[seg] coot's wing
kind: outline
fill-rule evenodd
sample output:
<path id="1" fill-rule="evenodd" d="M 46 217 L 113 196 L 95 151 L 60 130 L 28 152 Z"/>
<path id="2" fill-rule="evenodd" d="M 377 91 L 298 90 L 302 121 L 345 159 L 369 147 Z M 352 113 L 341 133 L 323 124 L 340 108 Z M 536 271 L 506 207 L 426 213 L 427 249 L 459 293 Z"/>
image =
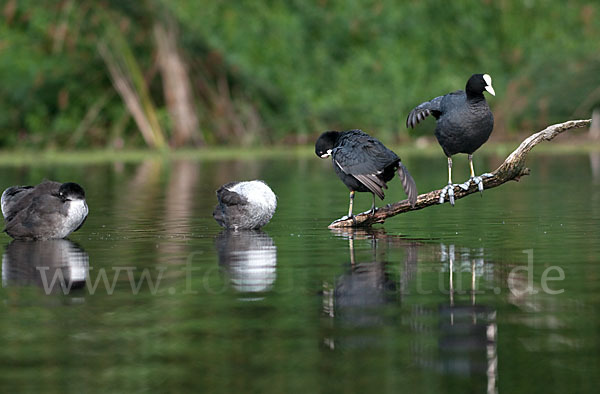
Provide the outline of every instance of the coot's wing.
<path id="1" fill-rule="evenodd" d="M 432 115 L 437 119 L 441 114 L 441 102 L 445 96 L 439 96 L 427 102 L 421 103 L 410 112 L 407 118 L 406 123 L 407 128 L 411 127 L 413 128 L 420 122 L 426 118 L 427 116 Z"/>
<path id="2" fill-rule="evenodd" d="M 1 210 L 4 217 L 7 221 L 13 218 L 16 214 L 19 211 L 29 204 L 31 199 L 25 199 L 24 197 L 30 194 L 33 189 L 33 186 L 13 186 L 6 189 L 2 194 L 0 201 Z"/>
<path id="3" fill-rule="evenodd" d="M 48 194 L 43 194 L 33 198 L 29 207 L 22 211 L 27 215 L 22 217 L 22 221 L 33 228 L 51 224 L 55 220 L 63 220 L 68 214 L 68 209 L 65 205 L 56 195 Z"/>
<path id="4" fill-rule="evenodd" d="M 32 202 L 32 200 L 42 195 L 56 195 L 61 185 L 61 183 L 46 180 L 36 186 L 14 186 L 5 190 L 1 198 L 1 202 L 0 203 L 3 215 L 7 221 L 11 220 L 20 212 L 28 208 Z"/>
<path id="5" fill-rule="evenodd" d="M 34 233 L 44 233 L 45 227 L 52 224 L 53 215 L 61 215 L 56 210 L 55 205 L 51 203 L 58 197 L 48 194 L 43 194 L 38 196 L 32 197 L 31 195 L 27 196 L 28 202 L 27 206 L 15 211 L 13 216 L 9 219 L 7 219 L 5 231 L 12 237 L 20 239 L 28 239 L 35 238 Z M 22 204 L 25 198 L 22 198 L 19 204 Z"/>
<path id="6" fill-rule="evenodd" d="M 248 203 L 248 200 L 243 196 L 239 194 L 228 189 L 227 187 L 235 184 L 236 183 L 231 183 L 221 187 L 217 191 L 217 195 L 218 201 L 222 204 L 230 206 L 233 205 L 243 205 Z"/>
<path id="7" fill-rule="evenodd" d="M 447 115 L 461 108 L 466 105 L 467 97 L 465 91 L 461 90 L 457 90 L 444 96 L 444 98 L 440 104 L 441 112 L 446 115 Z"/>
<path id="8" fill-rule="evenodd" d="M 401 181 L 404 190 L 412 207 L 414 207 L 416 203 L 418 195 L 416 184 L 413 178 L 406 167 L 400 162 L 397 172 Z"/>
<path id="9" fill-rule="evenodd" d="M 399 159 L 393 152 L 388 149 L 379 141 L 365 134 L 361 135 L 354 135 L 352 139 L 345 141 L 339 146 L 333 150 L 332 155 L 334 163 L 345 173 L 354 177 L 372 192 L 382 199 L 384 198 L 383 188 L 386 188 L 386 184 L 379 176 L 387 166 Z"/>

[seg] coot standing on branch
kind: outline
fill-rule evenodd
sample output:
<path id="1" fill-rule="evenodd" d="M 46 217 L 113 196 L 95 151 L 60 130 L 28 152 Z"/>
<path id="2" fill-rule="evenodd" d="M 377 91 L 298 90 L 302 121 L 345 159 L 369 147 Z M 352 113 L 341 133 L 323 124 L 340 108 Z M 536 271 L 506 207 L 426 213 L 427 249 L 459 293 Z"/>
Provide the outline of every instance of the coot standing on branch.
<path id="1" fill-rule="evenodd" d="M 6 222 L 5 232 L 15 239 L 30 240 L 58 239 L 64 238 L 81 227 L 85 221 L 89 212 L 83 188 L 78 184 L 73 182 L 61 183 L 50 181 L 45 181 L 36 186 L 12 186 L 5 190 L 1 197 L 1 210 Z"/>
<path id="2" fill-rule="evenodd" d="M 459 90 L 420 104 L 409 113 L 406 123 L 407 127 L 413 127 L 428 116 L 433 115 L 437 120 L 435 135 L 438 141 L 447 157 L 448 163 L 448 185 L 444 187 L 440 196 L 440 203 L 444 202 L 445 195 L 448 194 L 450 203 L 454 206 L 454 186 L 452 182 L 452 155 L 459 153 L 468 154 L 471 177 L 465 183 L 458 185 L 466 191 L 471 181 L 478 186 L 479 192 L 483 192 L 483 185 L 482 178 L 492 176 L 486 173 L 476 177 L 473 165 L 473 153 L 483 144 L 487 141 L 493 129 L 494 121 L 493 116 L 483 94 L 484 90 L 495 96 L 491 77 L 487 74 L 473 74 L 467 82 L 465 91 Z"/>
<path id="3" fill-rule="evenodd" d="M 337 175 L 350 190 L 350 199 L 348 217 L 352 218 L 353 201 L 355 192 L 370 192 L 373 196 L 373 202 L 370 210 L 371 214 L 375 212 L 375 194 L 383 201 L 384 195 L 383 189 L 387 188 L 387 184 L 397 172 L 409 201 L 414 207 L 418 194 L 415 183 L 411 175 L 395 153 L 387 148 L 378 140 L 359 130 L 351 130 L 343 132 L 331 131 L 324 132 L 317 140 L 315 146 L 315 154 L 322 158 L 332 157 L 333 166 Z"/>

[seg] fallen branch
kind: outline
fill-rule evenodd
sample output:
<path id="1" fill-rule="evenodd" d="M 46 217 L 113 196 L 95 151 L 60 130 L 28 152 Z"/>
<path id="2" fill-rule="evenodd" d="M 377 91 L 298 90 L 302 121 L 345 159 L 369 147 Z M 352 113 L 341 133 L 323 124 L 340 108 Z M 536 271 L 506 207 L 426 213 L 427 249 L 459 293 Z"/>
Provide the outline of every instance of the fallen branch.
<path id="1" fill-rule="evenodd" d="M 544 140 L 549 141 L 564 131 L 591 125 L 591 120 L 573 120 L 550 126 L 543 130 L 532 135 L 523 141 L 517 149 L 511 153 L 501 165 L 493 172 L 491 177 L 483 179 L 484 189 L 494 188 L 512 180 L 518 181 L 521 176 L 529 175 L 530 171 L 525 165 L 526 158 L 531 149 Z M 331 223 L 328 227 L 333 228 L 356 227 L 368 227 L 375 223 L 382 223 L 388 218 L 406 212 L 422 209 L 439 203 L 441 189 L 417 196 L 417 202 L 413 208 L 407 200 L 400 201 L 380 208 L 372 215 L 362 213 L 354 216 L 354 220 L 346 218 L 339 219 Z M 456 185 L 454 189 L 455 201 L 478 191 L 478 187 L 472 183 L 468 189 L 464 190 Z"/>

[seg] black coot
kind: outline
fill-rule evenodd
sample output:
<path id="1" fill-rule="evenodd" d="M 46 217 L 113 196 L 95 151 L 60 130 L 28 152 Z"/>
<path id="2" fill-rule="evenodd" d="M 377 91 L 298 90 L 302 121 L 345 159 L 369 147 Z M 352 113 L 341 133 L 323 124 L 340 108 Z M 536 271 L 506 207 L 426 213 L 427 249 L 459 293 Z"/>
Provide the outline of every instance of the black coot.
<path id="1" fill-rule="evenodd" d="M 36 186 L 12 186 L 4 191 L 1 198 L 1 209 L 6 222 L 5 233 L 16 239 L 30 240 L 57 239 L 64 238 L 81 227 L 85 221 L 89 212 L 85 197 L 85 192 L 81 186 L 74 182 L 61 183 L 49 181 L 45 181 Z"/>
<path id="2" fill-rule="evenodd" d="M 373 202 L 370 213 L 375 213 L 375 194 L 382 200 L 384 196 L 383 189 L 387 188 L 386 183 L 390 181 L 397 172 L 401 180 L 404 190 L 408 197 L 409 202 L 414 206 L 417 198 L 417 188 L 411 175 L 395 153 L 387 148 L 378 140 L 359 130 L 351 130 L 342 132 L 328 131 L 322 134 L 316 142 L 315 149 L 317 156 L 324 158 L 331 156 L 335 172 L 343 182 L 350 190 L 350 200 L 348 217 L 352 217 L 353 198 L 355 192 L 369 192 L 373 194 Z"/>
<path id="3" fill-rule="evenodd" d="M 435 134 L 448 159 L 448 184 L 442 191 L 440 198 L 440 203 L 444 203 L 444 198 L 447 192 L 451 204 L 454 205 L 454 193 L 451 175 L 452 163 L 452 155 L 459 153 L 468 154 L 471 176 L 465 183 L 457 186 L 467 190 L 471 181 L 478 185 L 479 191 L 483 191 L 482 177 L 490 177 L 490 173 L 475 177 L 472 158 L 473 153 L 483 144 L 487 141 L 493 129 L 494 121 L 493 116 L 483 94 L 486 91 L 495 96 L 491 77 L 487 74 L 473 74 L 467 82 L 465 91 L 459 90 L 433 99 L 419 105 L 409 113 L 406 123 L 407 127 L 413 127 L 428 116 L 433 115 L 437 120 Z"/>

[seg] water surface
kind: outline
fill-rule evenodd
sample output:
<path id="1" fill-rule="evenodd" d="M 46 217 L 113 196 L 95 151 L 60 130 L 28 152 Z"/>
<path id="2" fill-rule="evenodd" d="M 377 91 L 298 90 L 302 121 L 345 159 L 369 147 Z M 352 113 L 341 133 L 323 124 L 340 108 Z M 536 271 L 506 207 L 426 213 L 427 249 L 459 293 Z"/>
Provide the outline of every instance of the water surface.
<path id="1" fill-rule="evenodd" d="M 600 155 L 553 155 L 549 153 L 530 156 L 531 176 L 457 201 L 453 209 L 447 204 L 397 216 L 369 231 L 330 231 L 326 225 L 347 212 L 348 191 L 335 175 L 329 161 L 302 157 L 261 160 L 151 160 L 140 163 L 1 167 L 0 186 L 37 183 L 44 178 L 81 183 L 85 187 L 91 214 L 82 229 L 65 240 L 34 243 L 13 242 L 3 233 L 0 339 L 0 378 L 4 391 L 127 392 L 183 391 L 280 393 L 285 392 L 539 393 L 594 392 L 599 385 L 600 229 Z M 216 189 L 225 182 L 263 178 L 278 195 L 278 209 L 272 221 L 261 231 L 237 233 L 224 232 L 211 217 Z M 422 193 L 444 185 L 445 157 L 410 157 L 404 160 Z M 475 166 L 481 171 L 494 169 L 503 158 L 480 155 Z M 455 182 L 463 181 L 468 173 L 466 158 L 455 159 Z M 398 180 L 394 180 L 384 202 L 404 199 Z M 355 211 L 369 209 L 370 195 L 357 194 Z"/>

